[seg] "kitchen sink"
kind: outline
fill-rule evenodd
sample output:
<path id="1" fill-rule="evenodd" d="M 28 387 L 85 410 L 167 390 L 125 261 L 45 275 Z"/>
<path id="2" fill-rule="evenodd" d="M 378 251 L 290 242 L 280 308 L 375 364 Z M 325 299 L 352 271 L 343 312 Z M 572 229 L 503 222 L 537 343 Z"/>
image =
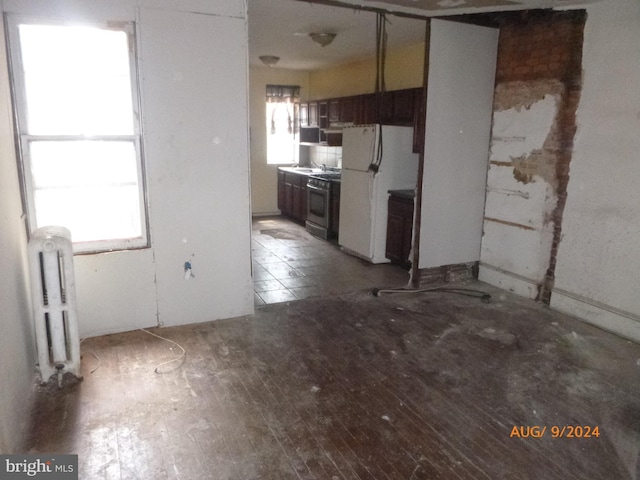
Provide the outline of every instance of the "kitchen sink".
<path id="1" fill-rule="evenodd" d="M 323 169 L 319 168 L 303 167 L 279 167 L 283 170 L 292 172 L 297 173 L 302 173 L 306 174 L 319 173 L 323 172 Z"/>
<path id="2" fill-rule="evenodd" d="M 323 171 L 321 168 L 298 167 L 297 167 L 294 167 L 293 170 L 306 173 L 319 173 Z"/>

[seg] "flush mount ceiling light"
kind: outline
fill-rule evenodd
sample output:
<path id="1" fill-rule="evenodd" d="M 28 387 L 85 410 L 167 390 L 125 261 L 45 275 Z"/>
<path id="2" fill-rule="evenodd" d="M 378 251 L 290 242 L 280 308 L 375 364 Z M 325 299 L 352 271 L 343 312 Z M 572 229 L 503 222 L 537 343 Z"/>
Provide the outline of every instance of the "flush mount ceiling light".
<path id="1" fill-rule="evenodd" d="M 322 33 L 310 33 L 309 35 L 312 40 L 316 43 L 323 47 L 327 46 L 333 41 L 337 34 L 333 33 L 324 32 Z"/>
<path id="2" fill-rule="evenodd" d="M 275 56 L 271 55 L 263 55 L 258 58 L 262 61 L 263 64 L 267 66 L 272 67 L 279 61 L 280 57 Z"/>

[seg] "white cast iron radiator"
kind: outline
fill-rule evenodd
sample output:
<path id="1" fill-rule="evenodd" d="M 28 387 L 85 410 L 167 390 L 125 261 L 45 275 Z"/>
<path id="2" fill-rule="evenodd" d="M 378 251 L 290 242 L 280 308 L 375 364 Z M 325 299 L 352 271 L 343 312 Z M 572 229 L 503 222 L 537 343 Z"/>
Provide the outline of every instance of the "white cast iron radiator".
<path id="1" fill-rule="evenodd" d="M 29 242 L 29 258 L 33 305 L 39 367 L 42 383 L 46 383 L 54 373 L 58 375 L 58 384 L 61 385 L 63 374 L 69 372 L 80 379 L 80 345 L 78 329 L 72 245 L 70 231 L 63 227 L 48 226 L 37 229 L 33 234 Z"/>

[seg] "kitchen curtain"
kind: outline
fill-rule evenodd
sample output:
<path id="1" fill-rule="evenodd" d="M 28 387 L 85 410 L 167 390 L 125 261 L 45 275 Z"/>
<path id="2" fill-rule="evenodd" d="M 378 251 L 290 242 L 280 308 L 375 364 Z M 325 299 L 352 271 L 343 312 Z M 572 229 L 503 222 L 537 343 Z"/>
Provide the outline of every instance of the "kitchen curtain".
<path id="1" fill-rule="evenodd" d="M 282 133 L 294 134 L 294 131 L 297 130 L 296 125 L 297 110 L 299 102 L 300 90 L 300 86 L 272 85 L 266 85 L 266 98 L 270 115 L 270 134 L 275 135 Z"/>
<path id="2" fill-rule="evenodd" d="M 294 164 L 298 162 L 298 151 L 296 139 L 298 132 L 298 116 L 300 87 L 283 85 L 266 85 L 267 160 L 267 164 Z"/>

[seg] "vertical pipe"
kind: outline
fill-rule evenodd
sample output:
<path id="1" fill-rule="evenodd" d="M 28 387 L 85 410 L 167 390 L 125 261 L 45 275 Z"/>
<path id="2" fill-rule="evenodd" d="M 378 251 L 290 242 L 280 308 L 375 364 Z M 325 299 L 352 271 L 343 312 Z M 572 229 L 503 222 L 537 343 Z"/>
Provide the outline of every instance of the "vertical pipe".
<path id="1" fill-rule="evenodd" d="M 63 269 L 65 282 L 66 324 L 67 328 L 66 333 L 66 338 L 68 350 L 70 354 L 68 358 L 70 364 L 69 367 L 78 378 L 80 378 L 80 347 L 79 328 L 77 314 L 77 303 L 75 279 L 73 263 L 73 251 L 71 241 L 61 245 L 61 264 Z"/>
<path id="2" fill-rule="evenodd" d="M 44 242 L 43 262 L 45 283 L 48 297 L 48 305 L 47 307 L 51 337 L 51 346 L 54 365 L 63 363 L 67 360 L 66 351 L 66 344 L 63 314 L 63 310 L 64 306 L 62 300 L 60 280 L 60 271 L 59 252 L 54 242 L 50 241 Z"/>
<path id="3" fill-rule="evenodd" d="M 428 18 L 425 22 L 425 48 L 424 55 L 422 97 L 419 107 L 419 114 L 422 118 L 417 123 L 417 128 L 421 129 L 417 134 L 420 139 L 418 175 L 414 205 L 411 269 L 409 282 L 412 287 L 417 288 L 420 284 L 419 259 L 420 254 L 421 222 L 422 191 L 424 171 L 426 120 L 427 96 L 428 88 L 431 21 Z"/>

